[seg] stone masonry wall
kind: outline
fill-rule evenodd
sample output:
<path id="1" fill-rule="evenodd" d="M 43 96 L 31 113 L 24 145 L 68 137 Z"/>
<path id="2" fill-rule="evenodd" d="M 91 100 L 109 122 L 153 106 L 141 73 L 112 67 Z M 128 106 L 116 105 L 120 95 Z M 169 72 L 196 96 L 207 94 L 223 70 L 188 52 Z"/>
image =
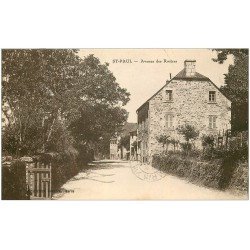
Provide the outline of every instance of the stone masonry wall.
<path id="1" fill-rule="evenodd" d="M 149 131 L 149 128 L 150 122 L 148 118 L 145 121 L 145 125 L 143 129 L 140 125 L 138 128 L 138 134 L 137 141 L 140 142 L 140 147 L 137 152 L 138 154 L 139 160 L 143 162 L 146 161 L 149 154 L 148 151 Z"/>
<path id="2" fill-rule="evenodd" d="M 200 139 L 203 134 L 217 134 L 231 128 L 230 122 L 231 118 L 231 110 L 230 112 L 231 103 L 210 81 L 184 80 L 173 80 L 168 84 L 155 96 L 149 101 L 149 132 L 148 149 L 149 157 L 151 158 L 153 154 L 162 152 L 162 145 L 157 142 L 156 137 L 162 134 L 167 134 L 176 139 L 184 141 L 183 137 L 178 134 L 176 129 L 178 126 L 186 123 L 195 126 L 200 132 Z M 173 115 L 173 129 L 166 129 L 166 114 L 170 114 Z M 216 129 L 209 129 L 209 115 L 214 115 L 217 117 L 216 122 Z M 216 91 L 216 103 L 209 103 L 209 91 Z M 173 90 L 173 101 L 166 101 L 166 90 Z M 201 141 L 199 138 L 196 143 L 196 147 L 201 147 Z"/>

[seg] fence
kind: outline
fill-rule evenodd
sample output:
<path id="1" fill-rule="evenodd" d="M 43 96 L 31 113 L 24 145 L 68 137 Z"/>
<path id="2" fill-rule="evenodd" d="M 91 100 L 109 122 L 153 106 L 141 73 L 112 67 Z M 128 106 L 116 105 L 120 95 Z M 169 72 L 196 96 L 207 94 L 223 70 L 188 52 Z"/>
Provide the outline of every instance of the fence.
<path id="1" fill-rule="evenodd" d="M 236 132 L 238 133 L 232 134 L 230 130 L 225 130 L 227 131 L 222 130 L 224 131 L 219 131 L 218 135 L 215 138 L 215 146 L 219 148 L 223 147 L 223 148 L 227 149 L 232 148 L 240 148 L 245 145 L 248 145 L 248 131 Z"/>

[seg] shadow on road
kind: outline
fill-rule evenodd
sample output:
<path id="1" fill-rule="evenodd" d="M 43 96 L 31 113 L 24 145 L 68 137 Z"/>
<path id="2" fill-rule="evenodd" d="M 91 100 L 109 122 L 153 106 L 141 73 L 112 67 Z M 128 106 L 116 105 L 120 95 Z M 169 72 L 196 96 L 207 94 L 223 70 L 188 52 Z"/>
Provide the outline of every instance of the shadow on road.
<path id="1" fill-rule="evenodd" d="M 127 167 L 128 162 L 126 161 L 115 162 L 113 161 L 95 161 L 97 162 L 92 162 L 90 163 L 82 169 L 82 173 L 83 172 L 87 170 L 94 170 L 107 169 L 111 169 Z"/>
<path id="2" fill-rule="evenodd" d="M 80 174 L 72 178 L 70 181 L 88 180 L 97 181 L 97 182 L 106 183 L 112 183 L 115 181 L 111 180 L 102 180 L 106 177 L 114 176 L 116 174 L 103 174 L 95 172 L 92 171 L 88 169 L 89 170 L 83 170 Z M 97 168 L 95 169 L 99 169 L 101 168 Z M 91 169 L 93 169 L 92 167 Z M 99 179 L 100 178 L 102 179 Z"/>

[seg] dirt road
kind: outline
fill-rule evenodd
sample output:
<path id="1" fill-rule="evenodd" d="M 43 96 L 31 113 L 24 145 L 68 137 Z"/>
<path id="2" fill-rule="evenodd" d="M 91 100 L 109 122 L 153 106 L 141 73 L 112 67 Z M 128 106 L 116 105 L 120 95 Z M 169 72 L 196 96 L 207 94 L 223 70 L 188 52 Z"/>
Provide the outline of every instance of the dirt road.
<path id="1" fill-rule="evenodd" d="M 88 200 L 94 199 L 98 200 L 102 199 L 107 200 L 113 199 L 124 200 L 122 199 L 137 200 L 151 199 L 158 200 L 162 199 L 171 200 L 191 200 L 195 199 L 210 200 L 239 199 L 248 199 L 244 196 L 238 196 L 230 193 L 198 186 L 173 176 L 167 175 L 164 177 L 158 175 L 155 181 L 150 181 L 146 178 L 141 178 L 141 176 L 131 169 L 131 163 L 127 162 L 107 162 L 103 161 L 101 162 L 96 162 L 87 169 L 81 172 L 73 178 L 63 185 L 61 192 L 54 194 L 53 199 L 72 200 L 79 200 L 77 199 Z"/>

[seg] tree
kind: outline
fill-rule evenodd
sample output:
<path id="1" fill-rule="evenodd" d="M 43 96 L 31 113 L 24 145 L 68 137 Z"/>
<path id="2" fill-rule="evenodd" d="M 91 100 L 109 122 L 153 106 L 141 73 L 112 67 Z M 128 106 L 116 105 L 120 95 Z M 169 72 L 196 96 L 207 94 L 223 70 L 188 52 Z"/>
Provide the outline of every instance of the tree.
<path id="1" fill-rule="evenodd" d="M 129 94 L 126 89 L 120 87 L 111 71 L 108 68 L 108 64 L 101 64 L 98 58 L 91 55 L 83 59 L 77 55 L 78 50 L 64 49 L 54 49 L 50 50 L 36 49 L 30 50 L 3 50 L 2 56 L 3 68 L 3 100 L 2 105 L 5 116 L 8 121 L 4 130 L 4 150 L 10 151 L 10 146 L 9 142 L 11 142 L 12 153 L 17 154 L 32 154 L 38 152 L 52 150 L 59 151 L 63 151 L 73 145 L 77 148 L 97 148 L 98 143 L 102 142 L 101 137 L 108 141 L 114 132 L 116 128 L 125 122 L 127 118 L 127 112 L 122 108 L 129 100 Z"/>
<path id="2" fill-rule="evenodd" d="M 156 140 L 159 142 L 157 143 L 161 143 L 164 151 L 165 147 L 166 144 L 167 148 L 166 146 L 166 152 L 168 149 L 168 145 L 170 141 L 170 139 L 169 141 L 170 136 L 165 134 L 162 134 L 158 136 L 157 135 Z"/>
<path id="3" fill-rule="evenodd" d="M 194 126 L 187 124 L 183 125 L 182 125 L 177 128 L 177 131 L 184 136 L 184 138 L 188 143 L 190 140 L 194 140 L 197 139 L 199 135 L 199 132 Z"/>
<path id="4" fill-rule="evenodd" d="M 207 147 L 211 149 L 212 149 L 214 148 L 215 140 L 214 136 L 212 135 L 203 135 L 202 138 L 202 145 L 205 149 Z"/>
<path id="5" fill-rule="evenodd" d="M 124 124 L 127 119 L 128 115 L 127 111 L 122 107 L 128 103 L 130 94 L 129 94 L 126 89 L 120 87 L 113 74 L 108 68 L 108 64 L 101 64 L 98 58 L 95 58 L 92 54 L 83 60 L 80 65 L 80 71 L 79 86 L 75 86 L 72 98 L 76 99 L 76 105 L 66 116 L 69 122 L 69 129 L 76 139 L 78 143 L 92 145 L 91 147 L 97 147 L 101 143 L 105 146 L 104 151 L 109 150 L 109 141 L 112 136 L 114 136 L 115 131 Z"/>
<path id="6" fill-rule="evenodd" d="M 226 60 L 229 55 L 232 55 L 234 58 L 234 64 L 229 66 L 227 75 L 225 73 L 225 85 L 220 88 L 223 93 L 232 101 L 232 111 L 231 109 L 232 118 L 231 123 L 232 127 L 232 131 L 240 131 L 248 129 L 248 49 L 215 49 L 217 53 L 217 58 L 213 59 L 215 61 L 221 64 Z"/>
<path id="7" fill-rule="evenodd" d="M 39 50 L 35 49 L 31 50 L 9 50 L 3 50 L 2 58 L 3 68 L 3 92 L 2 106 L 7 107 L 9 112 L 5 112 L 5 115 L 8 120 L 7 126 L 11 128 L 13 137 L 18 138 L 16 148 L 12 150 L 17 154 L 31 154 L 36 152 L 45 150 L 50 140 L 56 120 L 61 119 L 64 111 L 66 107 L 65 102 L 67 102 L 67 91 L 73 86 L 77 76 L 75 69 L 75 65 L 79 64 L 79 59 L 76 54 L 77 50 Z M 7 136 L 8 128 L 3 135 Z"/>
<path id="8" fill-rule="evenodd" d="M 121 138 L 119 144 L 120 149 L 122 147 L 124 147 L 128 152 L 130 148 L 130 135 L 126 135 L 122 137 Z"/>
<path id="9" fill-rule="evenodd" d="M 188 153 L 192 148 L 192 144 L 194 148 L 194 141 L 198 138 L 199 134 L 199 132 L 194 126 L 187 124 L 186 124 L 178 127 L 177 130 L 180 134 L 182 134 L 184 138 L 186 141 L 186 143 L 182 144 L 181 144 L 183 149 Z"/>
<path id="10" fill-rule="evenodd" d="M 177 147 L 178 149 L 179 141 L 178 140 L 172 138 L 169 140 L 169 144 L 170 142 L 174 147 L 174 153 L 176 150 Z"/>

